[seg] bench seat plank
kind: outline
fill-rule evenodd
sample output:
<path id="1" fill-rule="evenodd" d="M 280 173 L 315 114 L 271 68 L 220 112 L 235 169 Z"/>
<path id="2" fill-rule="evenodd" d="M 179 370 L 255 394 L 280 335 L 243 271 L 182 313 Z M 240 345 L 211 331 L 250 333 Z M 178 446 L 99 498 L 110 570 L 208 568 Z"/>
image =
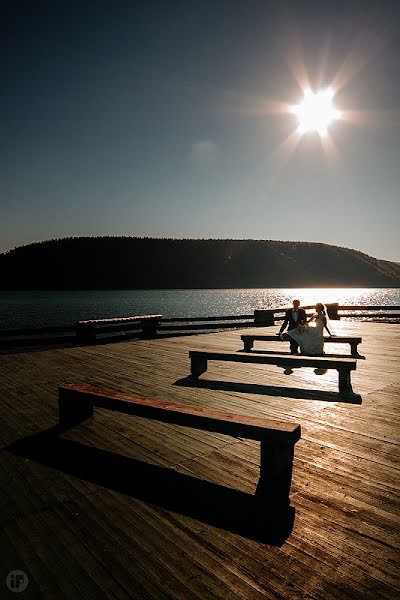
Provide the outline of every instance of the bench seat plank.
<path id="1" fill-rule="evenodd" d="M 295 444 L 301 437 L 300 424 L 243 415 L 202 407 L 198 407 L 124 393 L 101 389 L 86 385 L 66 384 L 59 386 L 58 392 L 59 412 L 60 423 L 63 429 L 78 423 L 92 416 L 94 411 L 94 406 L 184 426 L 260 441 L 260 477 L 257 485 L 256 496 L 269 505 L 281 509 L 290 504 L 290 492 Z"/>
<path id="2" fill-rule="evenodd" d="M 363 339 L 360 337 L 354 337 L 346 336 L 348 337 L 338 336 L 333 337 L 329 336 L 324 336 L 324 341 L 330 343 L 328 342 L 335 343 L 350 343 L 354 342 L 361 343 Z M 280 341 L 279 335 L 255 335 L 245 334 L 240 336 L 242 340 L 249 339 L 257 341 Z"/>
<path id="3" fill-rule="evenodd" d="M 328 336 L 324 336 L 324 343 L 339 343 L 343 344 L 346 343 L 350 344 L 352 356 L 357 356 L 358 351 L 357 349 L 358 345 L 362 343 L 362 337 L 345 336 L 336 336 L 332 337 Z M 249 334 L 240 335 L 244 345 L 244 351 L 250 351 L 253 347 L 254 341 L 268 341 L 281 342 L 280 338 L 276 335 Z"/>
<path id="4" fill-rule="evenodd" d="M 356 370 L 356 361 L 352 358 L 341 358 L 321 356 L 292 355 L 284 356 L 281 354 L 261 354 L 256 353 L 246 354 L 232 352 L 196 351 L 189 351 L 189 358 L 203 358 L 206 360 L 214 360 L 234 362 L 269 364 L 281 366 L 307 367 L 333 369 L 347 368 L 351 370 Z"/>
<path id="5" fill-rule="evenodd" d="M 59 402 L 62 418 L 67 416 L 64 411 L 68 412 L 74 393 L 79 395 L 79 401 L 82 405 L 85 398 L 97 407 L 175 424 L 261 441 L 265 437 L 266 432 L 276 440 L 281 439 L 296 441 L 300 438 L 300 429 L 299 425 L 277 420 L 241 415 L 234 413 L 203 407 L 199 407 L 158 399 L 149 398 L 131 393 L 125 393 L 101 389 L 87 385 L 65 384 L 59 387 Z"/>

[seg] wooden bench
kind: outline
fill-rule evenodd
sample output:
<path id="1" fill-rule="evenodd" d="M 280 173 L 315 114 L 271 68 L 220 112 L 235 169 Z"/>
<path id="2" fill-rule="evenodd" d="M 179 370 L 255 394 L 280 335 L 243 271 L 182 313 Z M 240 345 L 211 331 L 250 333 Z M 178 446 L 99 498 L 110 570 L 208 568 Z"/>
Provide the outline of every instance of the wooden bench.
<path id="1" fill-rule="evenodd" d="M 301 438 L 301 430 L 299 424 L 242 415 L 203 407 L 199 407 L 144 397 L 134 394 L 123 393 L 100 389 L 87 385 L 64 384 L 58 388 L 59 417 L 61 426 L 72 426 L 92 416 L 94 412 L 94 406 L 120 412 L 183 426 L 259 441 L 260 445 L 260 477 L 256 491 L 263 499 L 279 505 L 289 503 L 289 496 L 295 443 Z"/>
<path id="2" fill-rule="evenodd" d="M 90 320 L 80 321 L 76 322 L 76 334 L 78 343 L 87 344 L 95 343 L 97 334 L 112 333 L 116 333 L 124 331 L 142 330 L 143 337 L 150 338 L 155 336 L 163 315 L 143 315 L 118 318 L 110 318 Z"/>
<path id="3" fill-rule="evenodd" d="M 308 357 L 300 355 L 296 356 L 290 355 L 286 356 L 269 354 L 260 354 L 252 353 L 248 354 L 225 352 L 189 351 L 189 357 L 191 361 L 191 373 L 194 377 L 198 377 L 207 370 L 208 361 L 225 361 L 246 363 L 253 364 L 270 364 L 286 368 L 297 367 L 311 367 L 321 369 L 334 369 L 338 371 L 339 377 L 339 391 L 342 393 L 352 392 L 350 373 L 356 369 L 356 360 L 348 358 L 336 359 L 325 357 Z"/>
<path id="4" fill-rule="evenodd" d="M 325 343 L 343 343 L 341 344 L 349 343 L 351 350 L 351 356 L 358 356 L 358 346 L 362 341 L 362 337 L 331 337 L 325 336 L 324 339 Z M 244 351 L 249 352 L 253 347 L 255 341 L 281 341 L 278 335 L 247 335 L 240 335 L 244 345 Z"/>

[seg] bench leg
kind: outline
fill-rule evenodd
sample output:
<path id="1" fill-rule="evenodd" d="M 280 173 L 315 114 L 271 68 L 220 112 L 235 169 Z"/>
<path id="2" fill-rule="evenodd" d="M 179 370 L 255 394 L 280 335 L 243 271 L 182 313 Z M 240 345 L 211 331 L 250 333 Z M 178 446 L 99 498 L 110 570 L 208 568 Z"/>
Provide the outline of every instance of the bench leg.
<path id="1" fill-rule="evenodd" d="M 262 440 L 260 448 L 260 479 L 257 486 L 256 495 L 263 499 L 269 504 L 282 507 L 290 505 L 290 491 L 292 475 L 294 452 L 294 444 L 275 444 Z"/>
<path id="2" fill-rule="evenodd" d="M 142 325 L 142 335 L 144 339 L 151 339 L 156 337 L 157 336 L 157 332 L 159 328 L 159 321 L 153 320 L 151 319 L 147 320 L 148 319 L 141 321 Z"/>
<path id="3" fill-rule="evenodd" d="M 191 357 L 191 373 L 194 377 L 198 377 L 203 373 L 207 371 L 207 359 L 199 357 Z"/>
<path id="4" fill-rule="evenodd" d="M 245 339 L 244 342 L 244 350 L 245 352 L 249 352 L 251 351 L 253 347 L 254 341 L 252 340 Z"/>
<path id="5" fill-rule="evenodd" d="M 358 354 L 358 342 L 350 342 L 351 351 L 351 355 L 353 356 L 357 356 Z"/>
<path id="6" fill-rule="evenodd" d="M 342 393 L 351 393 L 352 391 L 351 380 L 351 371 L 348 369 L 340 369 L 339 371 L 338 369 L 339 379 L 339 392 Z"/>
<path id="7" fill-rule="evenodd" d="M 274 311 L 266 309 L 256 309 L 254 312 L 254 323 L 256 327 L 272 326 L 275 324 L 274 317 Z"/>
<path id="8" fill-rule="evenodd" d="M 92 401 L 81 394 L 77 395 L 71 393 L 67 390 L 59 389 L 58 399 L 59 411 L 59 421 L 62 426 L 71 426 L 79 423 L 93 416 L 94 410 Z"/>
<path id="9" fill-rule="evenodd" d="M 76 327 L 76 339 L 78 344 L 83 345 L 91 345 L 96 343 L 96 334 L 95 325 L 91 323 L 87 324 L 86 323 L 80 324 L 78 323 Z"/>

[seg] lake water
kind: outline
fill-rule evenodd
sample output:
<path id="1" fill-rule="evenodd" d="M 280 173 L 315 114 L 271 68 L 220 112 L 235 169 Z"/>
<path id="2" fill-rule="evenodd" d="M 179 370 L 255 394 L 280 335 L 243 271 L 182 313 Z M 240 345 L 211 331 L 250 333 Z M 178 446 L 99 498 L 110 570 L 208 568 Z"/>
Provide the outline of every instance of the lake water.
<path id="1" fill-rule="evenodd" d="M 290 289 L 234 289 L 176 290 L 123 290 L 61 291 L 0 291 L 0 329 L 30 327 L 41 327 L 51 325 L 72 325 L 78 320 L 98 318 L 120 317 L 144 314 L 161 314 L 165 317 L 192 317 L 252 314 L 255 308 L 278 308 L 288 306 L 293 298 L 299 298 L 303 305 L 309 305 L 320 301 L 325 303 L 338 302 L 342 305 L 400 305 L 400 288 L 322 288 Z"/>

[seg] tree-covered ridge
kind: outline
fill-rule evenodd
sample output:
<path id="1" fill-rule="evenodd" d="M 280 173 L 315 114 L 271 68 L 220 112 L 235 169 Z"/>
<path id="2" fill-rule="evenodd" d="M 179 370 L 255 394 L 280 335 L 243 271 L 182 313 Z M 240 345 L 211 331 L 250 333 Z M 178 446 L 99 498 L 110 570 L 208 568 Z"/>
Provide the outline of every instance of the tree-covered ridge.
<path id="1" fill-rule="evenodd" d="M 334 286 L 373 287 L 400 287 L 400 264 L 377 259 L 355 250 L 321 243 L 260 240 L 200 239 L 163 239 L 162 238 L 108 237 L 83 237 L 56 239 L 22 246 L 0 255 L 1 289 L 124 289 L 173 288 L 285 287 Z"/>

